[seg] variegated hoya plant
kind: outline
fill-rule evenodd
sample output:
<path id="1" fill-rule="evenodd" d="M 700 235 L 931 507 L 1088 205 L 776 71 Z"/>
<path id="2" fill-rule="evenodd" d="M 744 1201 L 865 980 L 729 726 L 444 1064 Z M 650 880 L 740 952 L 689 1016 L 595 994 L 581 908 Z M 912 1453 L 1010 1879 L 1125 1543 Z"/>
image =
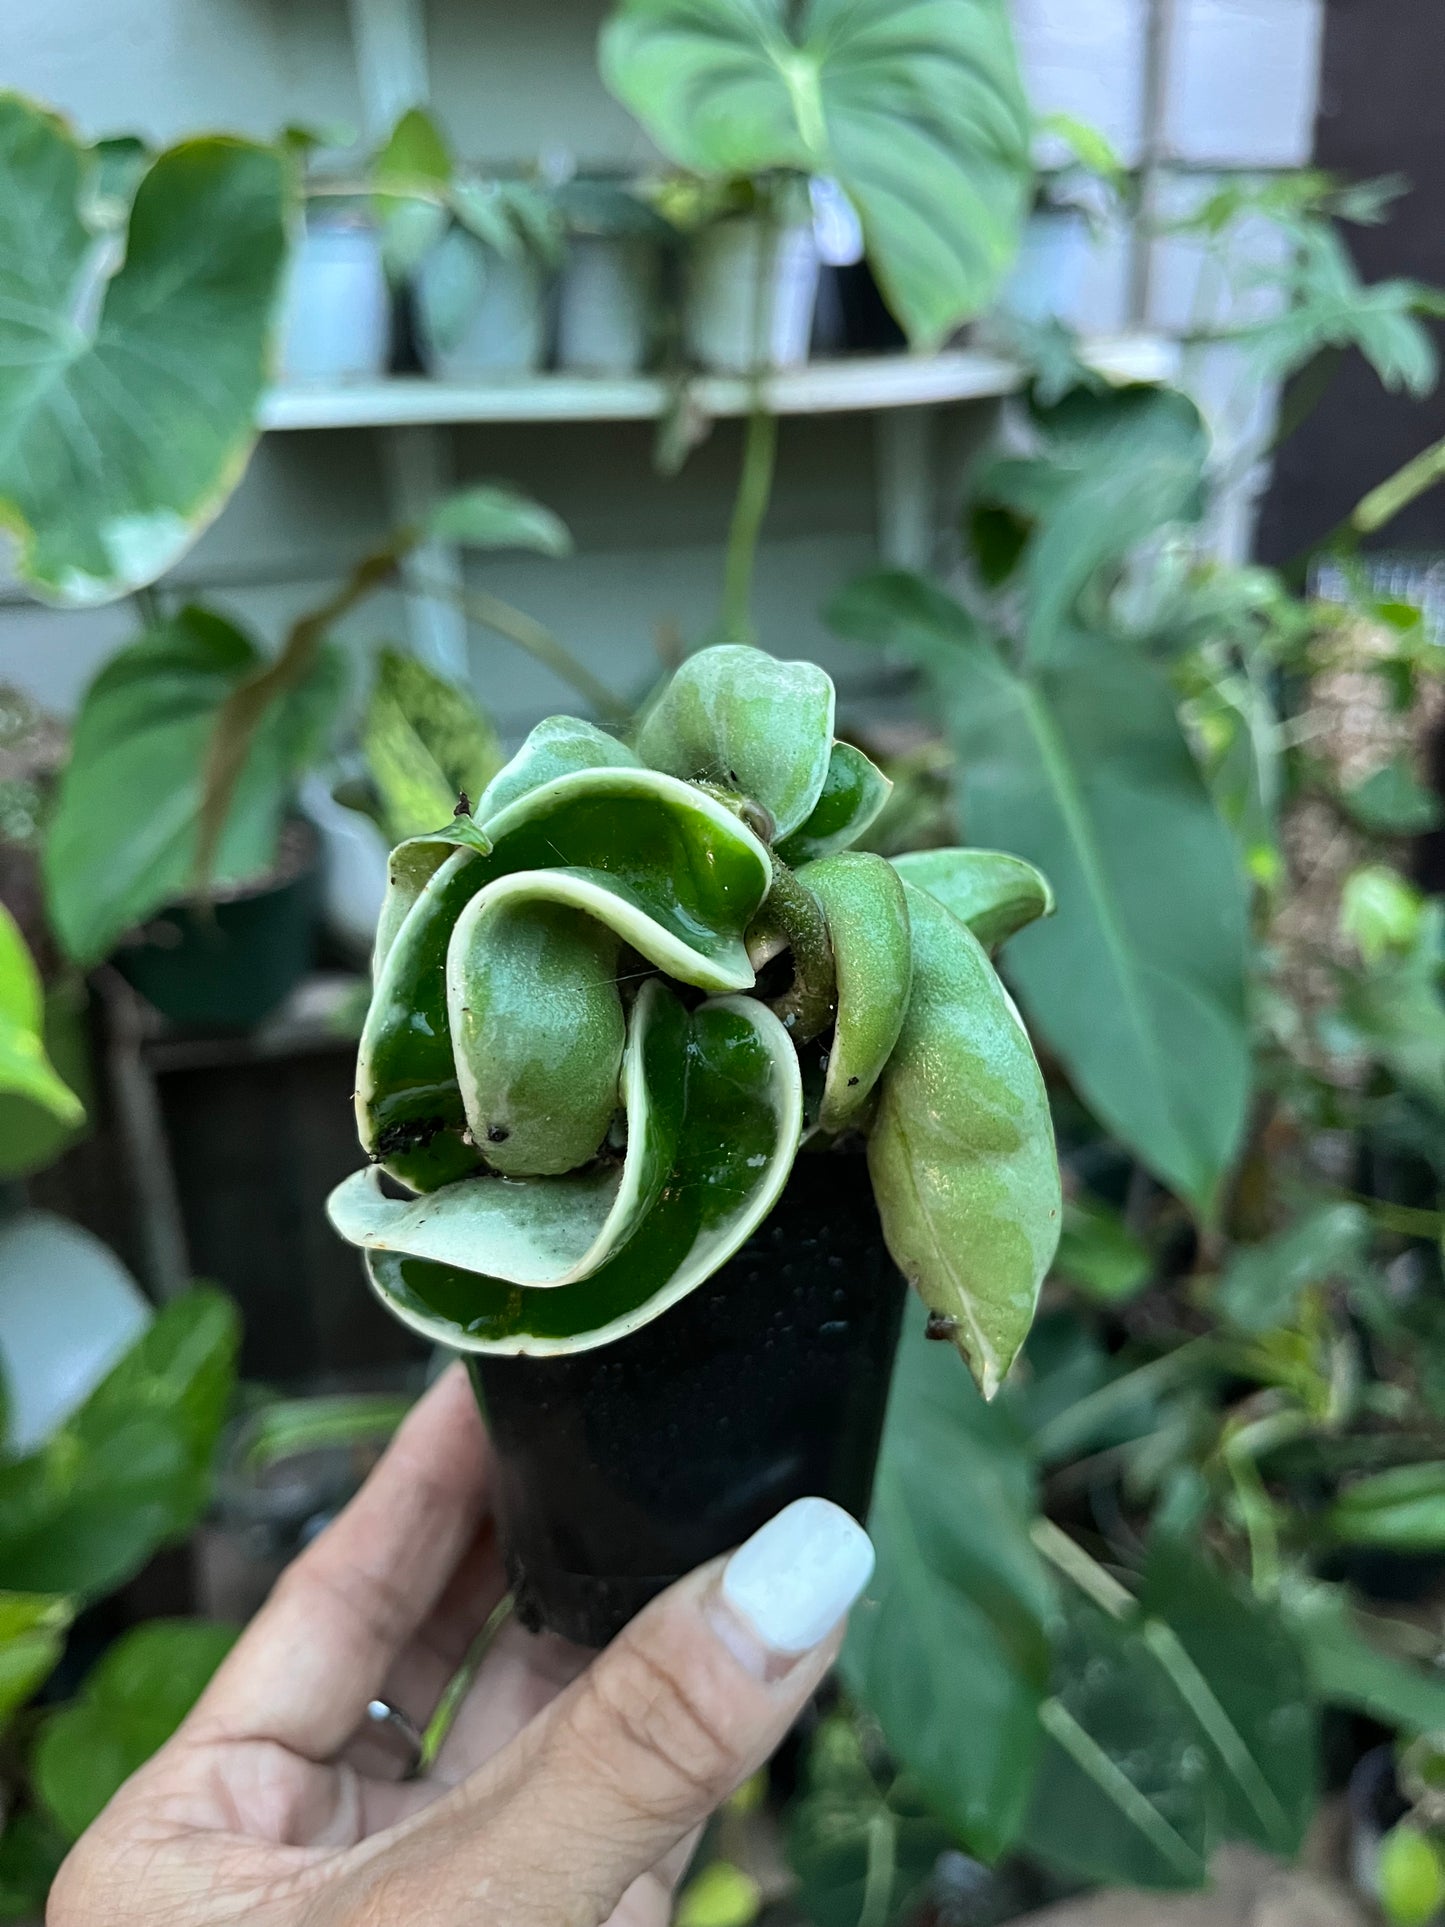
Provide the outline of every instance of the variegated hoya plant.
<path id="1" fill-rule="evenodd" d="M 398 845 L 377 941 L 374 992 L 360 1047 L 356 1110 L 371 1168 L 346 1179 L 329 1202 L 335 1228 L 362 1250 L 373 1287 L 396 1316 L 430 1338 L 468 1352 L 571 1354 L 620 1340 L 673 1305 L 723 1265 L 775 1207 L 800 1148 L 862 1131 L 887 1246 L 932 1311 L 932 1331 L 954 1337 L 987 1394 L 997 1388 L 1027 1331 L 1060 1228 L 1059 1181 L 1046 1093 L 1028 1038 L 987 953 L 1053 904 L 1044 878 L 1016 857 L 973 849 L 930 850 L 890 861 L 849 847 L 879 814 L 890 785 L 860 750 L 834 739 L 834 686 L 818 667 L 727 644 L 691 657 L 644 716 L 632 747 L 576 718 L 550 718 L 450 827 Z"/>

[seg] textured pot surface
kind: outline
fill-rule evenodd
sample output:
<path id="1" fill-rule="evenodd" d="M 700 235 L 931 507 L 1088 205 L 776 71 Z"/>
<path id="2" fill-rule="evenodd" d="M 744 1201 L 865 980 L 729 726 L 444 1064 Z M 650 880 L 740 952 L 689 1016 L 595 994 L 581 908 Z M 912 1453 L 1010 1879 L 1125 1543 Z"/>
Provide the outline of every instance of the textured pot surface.
<path id="1" fill-rule="evenodd" d="M 520 1618 L 586 1645 L 604 1645 L 646 1602 L 695 1565 L 733 1547 L 794 1498 L 820 1493 L 862 1519 L 866 1516 L 905 1288 L 882 1243 L 864 1158 L 857 1154 L 802 1155 L 777 1210 L 731 1262 L 675 1307 L 624 1341 L 570 1358 L 476 1357 L 470 1362 L 496 1450 L 499 1517 Z"/>

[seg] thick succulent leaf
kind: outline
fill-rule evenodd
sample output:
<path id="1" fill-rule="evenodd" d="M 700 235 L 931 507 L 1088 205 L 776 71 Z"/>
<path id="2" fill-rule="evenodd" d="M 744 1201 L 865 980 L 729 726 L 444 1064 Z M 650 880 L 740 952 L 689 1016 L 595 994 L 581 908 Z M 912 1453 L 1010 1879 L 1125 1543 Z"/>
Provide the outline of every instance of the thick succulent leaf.
<path id="1" fill-rule="evenodd" d="M 905 884 L 913 947 L 913 991 L 901 1036 L 881 1082 L 879 1109 L 869 1140 L 869 1162 L 884 1232 L 895 1261 L 935 1315 L 947 1320 L 986 1397 L 996 1392 L 1027 1333 L 1061 1227 L 1060 1184 L 1047 1096 L 1027 1035 L 977 939 L 930 896 Z"/>
<path id="2" fill-rule="evenodd" d="M 333 1192 L 327 1207 L 331 1222 L 344 1238 L 376 1255 L 405 1256 L 464 1271 L 485 1269 L 491 1290 L 498 1281 L 520 1286 L 558 1288 L 588 1277 L 625 1245 L 655 1205 L 677 1157 L 687 1072 L 689 1024 L 681 1005 L 657 978 L 644 985 L 633 1010 L 620 1092 L 629 1119 L 626 1157 L 563 1176 L 505 1180 L 489 1176 L 461 1180 L 414 1202 L 392 1200 L 383 1195 L 374 1169 L 354 1174 Z"/>
<path id="3" fill-rule="evenodd" d="M 642 761 L 654 769 L 738 792 L 766 809 L 773 819 L 775 838 L 784 838 L 808 820 L 823 791 L 831 758 L 835 701 L 832 681 L 810 662 L 781 662 L 750 645 L 722 644 L 702 651 L 683 663 L 642 722 L 637 744 Z"/>
<path id="4" fill-rule="evenodd" d="M 892 782 L 859 750 L 847 742 L 834 742 L 822 792 L 807 820 L 778 846 L 778 856 L 793 869 L 847 848 L 876 820 L 892 791 Z"/>
<path id="5" fill-rule="evenodd" d="M 909 1002 L 913 967 L 908 910 L 902 881 L 886 859 L 863 852 L 843 852 L 804 867 L 798 877 L 822 902 L 834 953 L 838 999 L 837 1020 L 830 1045 L 819 1122 L 825 1130 L 840 1131 L 857 1119 L 897 1043 Z"/>
<path id="6" fill-rule="evenodd" d="M 781 1023 L 756 999 L 728 996 L 699 1005 L 689 1024 L 685 1116 L 676 1161 L 654 1209 L 623 1249 L 589 1278 L 553 1291 L 531 1291 L 454 1267 L 377 1251 L 367 1253 L 368 1274 L 380 1298 L 401 1320 L 433 1341 L 464 1351 L 538 1355 L 576 1353 L 612 1343 L 660 1315 L 723 1265 L 768 1215 L 787 1181 L 801 1136 L 802 1094 L 796 1053 Z"/>
<path id="7" fill-rule="evenodd" d="M 603 78 L 672 159 L 699 173 L 734 175 L 790 169 L 838 180 L 859 213 L 868 253 L 890 305 L 917 346 L 933 346 L 988 302 L 1013 257 L 1030 183 L 1030 126 L 1004 0 L 814 0 L 796 12 L 781 0 L 624 0 L 601 39 Z"/>
<path id="8" fill-rule="evenodd" d="M 1056 907 L 1052 889 L 1043 874 L 1025 860 L 1004 852 L 966 848 L 946 848 L 913 852 L 893 859 L 895 869 L 904 880 L 932 896 L 969 928 L 991 955 L 1014 933 L 1040 918 L 1052 915 Z"/>
<path id="9" fill-rule="evenodd" d="M 487 857 L 460 850 L 436 870 L 399 926 L 377 978 L 358 1062 L 357 1113 L 364 1147 L 382 1156 L 393 1176 L 426 1191 L 475 1170 L 478 1153 L 464 1141 L 465 1117 L 447 1020 L 443 962 L 453 929 L 465 905 L 488 884 L 518 872 L 568 868 L 594 873 L 587 879 L 552 884 L 552 899 L 589 908 L 662 967 L 703 989 L 750 988 L 754 977 L 741 939 L 772 880 L 767 851 L 728 809 L 685 784 L 641 768 L 592 768 L 557 778 L 488 818 L 485 833 L 495 846 Z"/>
<path id="10" fill-rule="evenodd" d="M 617 979 L 619 937 L 585 908 L 548 900 L 534 888 L 549 875 L 522 872 L 479 893 L 462 911 L 449 942 L 446 969 L 447 999 L 455 1063 L 470 1133 L 493 1169 L 509 1175 L 551 1175 L 572 1171 L 598 1155 L 618 1104 L 625 1022 Z"/>
<path id="11" fill-rule="evenodd" d="M 378 977 L 401 925 L 423 891 L 442 865 L 460 849 L 488 855 L 492 844 L 470 819 L 458 819 L 448 828 L 401 842 L 389 854 L 388 883 L 379 920 L 372 961 L 373 979 Z"/>
<path id="12" fill-rule="evenodd" d="M 61 119 L 16 95 L 0 95 L 0 517 L 19 538 L 19 574 L 39 595 L 63 603 L 90 604 L 118 597 L 159 577 L 193 543 L 236 485 L 255 434 L 254 417 L 266 374 L 267 339 L 286 249 L 287 168 L 277 151 L 231 139 L 192 139 L 161 155 L 137 187 L 119 266 L 108 283 L 85 207 L 100 170 Z"/>
<path id="13" fill-rule="evenodd" d="M 473 699 L 414 657 L 392 650 L 381 651 L 362 729 L 362 746 L 381 801 L 386 827 L 393 841 L 422 836 L 451 819 L 461 797 L 480 797 L 504 760 L 492 724 Z"/>
<path id="14" fill-rule="evenodd" d="M 558 777 L 592 768 L 641 766 L 631 750 L 595 725 L 571 716 L 556 716 L 544 719 L 536 725 L 514 757 L 492 779 L 477 802 L 475 814 L 479 824 Z"/>

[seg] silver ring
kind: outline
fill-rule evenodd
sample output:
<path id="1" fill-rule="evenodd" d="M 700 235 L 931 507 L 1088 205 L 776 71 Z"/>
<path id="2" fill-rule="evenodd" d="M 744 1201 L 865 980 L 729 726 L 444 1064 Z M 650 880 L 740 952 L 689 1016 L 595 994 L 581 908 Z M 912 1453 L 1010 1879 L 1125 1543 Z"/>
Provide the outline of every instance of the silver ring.
<path id="1" fill-rule="evenodd" d="M 405 1749 L 405 1768 L 401 1776 L 404 1781 L 415 1778 L 421 1767 L 424 1755 L 424 1742 L 422 1733 L 406 1713 L 386 1700 L 378 1698 L 369 1701 L 366 1708 L 364 1732 L 379 1738 L 385 1733 L 403 1742 Z"/>

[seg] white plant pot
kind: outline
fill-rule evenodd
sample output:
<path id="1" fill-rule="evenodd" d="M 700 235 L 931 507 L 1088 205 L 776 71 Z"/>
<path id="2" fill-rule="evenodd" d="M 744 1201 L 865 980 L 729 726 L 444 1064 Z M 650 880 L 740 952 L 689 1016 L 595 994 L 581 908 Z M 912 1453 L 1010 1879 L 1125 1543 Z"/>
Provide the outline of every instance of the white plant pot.
<path id="1" fill-rule="evenodd" d="M 389 847 L 385 836 L 369 817 L 336 801 L 325 778 L 312 772 L 303 782 L 300 799 L 302 808 L 318 831 L 322 848 L 322 906 L 327 929 L 359 958 L 369 959 L 388 883 Z"/>
<path id="2" fill-rule="evenodd" d="M 684 345 L 692 361 L 713 372 L 741 374 L 758 368 L 783 369 L 801 366 L 807 359 L 821 266 L 811 224 L 777 226 L 752 215 L 721 220 L 695 235 L 687 260 L 683 318 Z"/>
<path id="3" fill-rule="evenodd" d="M 1079 315 L 1095 239 L 1085 212 L 1074 208 L 1046 208 L 1036 211 L 1027 224 L 1017 261 L 999 296 L 998 308 L 1019 320 L 1040 325 L 1052 321 L 1075 322 Z"/>
<path id="4" fill-rule="evenodd" d="M 423 259 L 416 278 L 418 344 L 426 371 L 437 379 L 458 382 L 526 374 L 539 368 L 545 351 L 545 310 L 542 272 L 531 256 L 504 257 L 460 228 L 452 228 Z"/>
<path id="5" fill-rule="evenodd" d="M 15 1453 L 27 1453 L 42 1444 L 74 1411 L 145 1331 L 153 1317 L 152 1308 L 118 1258 L 94 1235 L 44 1210 L 24 1210 L 0 1225 L 0 1361 L 10 1399 L 8 1441 Z"/>
<path id="6" fill-rule="evenodd" d="M 557 294 L 557 364 L 564 369 L 581 373 L 624 375 L 639 372 L 647 364 L 652 344 L 660 278 L 660 254 L 655 242 L 635 235 L 579 235 L 570 242 Z"/>
<path id="7" fill-rule="evenodd" d="M 280 379 L 289 384 L 321 384 L 373 378 L 385 373 L 391 356 L 391 297 L 383 265 L 380 240 L 373 227 L 356 216 L 312 214 L 290 264 L 282 313 Z"/>

